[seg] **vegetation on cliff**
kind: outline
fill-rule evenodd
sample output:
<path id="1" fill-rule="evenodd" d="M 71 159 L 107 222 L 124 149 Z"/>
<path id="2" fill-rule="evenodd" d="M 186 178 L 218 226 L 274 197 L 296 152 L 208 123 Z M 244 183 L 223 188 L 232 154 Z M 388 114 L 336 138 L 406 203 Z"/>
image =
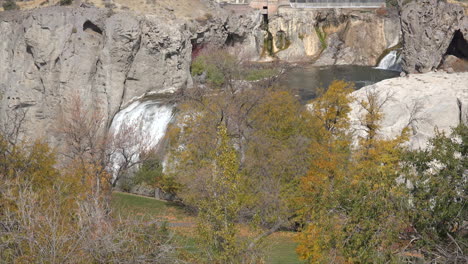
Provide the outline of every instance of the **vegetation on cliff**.
<path id="1" fill-rule="evenodd" d="M 65 152 L 58 153 L 42 141 L 28 142 L 20 139 L 24 114 L 20 109 L 12 110 L 9 125 L 0 129 L 0 258 L 7 263 L 260 263 L 269 260 L 267 247 L 271 236 L 281 230 L 292 231 L 298 244 L 297 253 L 306 263 L 410 263 L 440 261 L 447 263 L 459 263 L 467 259 L 466 211 L 468 154 L 468 128 L 462 123 L 449 135 L 439 132 L 431 141 L 427 150 L 410 151 L 405 144 L 411 131 L 405 127 L 396 138 L 381 138 L 380 123 L 383 117 L 382 108 L 391 97 L 371 91 L 359 100 L 351 96 L 352 84 L 336 80 L 306 107 L 288 89 L 274 86 L 277 75 L 268 75 L 255 82 L 239 81 L 245 70 L 237 59 L 221 50 L 212 59 L 206 55 L 192 66 L 192 71 L 198 75 L 207 75 L 192 89 L 185 90 L 179 99 L 177 120 L 168 131 L 168 151 L 164 169 L 152 150 L 145 147 L 144 139 L 136 137 L 130 128 L 123 129 L 121 134 L 102 138 L 97 136 L 103 124 L 100 111 L 90 111 L 76 98 L 57 126 L 57 133 L 64 135 Z M 129 174 L 136 170 L 135 180 L 176 194 L 182 206 L 173 218 L 162 219 L 157 210 L 167 210 L 166 206 L 155 204 L 141 208 L 128 199 L 136 207 L 121 215 L 118 203 L 126 199 L 111 193 L 116 181 Z M 364 109 L 359 119 L 365 133 L 359 137 L 350 129 L 350 106 L 354 101 Z M 190 215 L 190 222 L 176 222 L 183 210 Z M 194 245 L 188 249 L 180 238 L 188 238 Z M 136 149 L 133 141 L 144 141 Z"/>

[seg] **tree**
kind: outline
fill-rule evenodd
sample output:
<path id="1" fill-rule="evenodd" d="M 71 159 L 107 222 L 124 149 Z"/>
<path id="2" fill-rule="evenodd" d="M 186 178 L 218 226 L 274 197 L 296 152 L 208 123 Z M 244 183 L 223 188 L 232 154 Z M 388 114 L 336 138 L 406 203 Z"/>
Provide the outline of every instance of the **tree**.
<path id="1" fill-rule="evenodd" d="M 382 117 L 381 108 L 387 97 L 380 98 L 378 93 L 369 94 L 365 99 L 359 102 L 365 111 L 361 119 L 366 130 L 366 136 L 360 139 L 357 148 L 351 148 L 351 138 L 347 131 L 349 127 L 348 114 L 351 100 L 346 92 L 346 83 L 334 83 L 336 89 L 329 89 L 317 103 L 313 102 L 314 112 L 318 118 L 321 128 L 312 150 L 313 160 L 309 174 L 301 180 L 301 187 L 304 193 L 300 200 L 305 206 L 298 212 L 305 226 L 299 237 L 298 253 L 310 263 L 321 263 L 325 262 L 336 263 L 384 263 L 393 261 L 397 258 L 392 252 L 399 249 L 398 233 L 405 224 L 404 209 L 404 187 L 396 182 L 400 171 L 399 165 L 403 151 L 402 144 L 407 138 L 407 129 L 403 131 L 401 136 L 391 140 L 378 139 L 379 122 Z"/>
<path id="2" fill-rule="evenodd" d="M 185 92 L 183 100 L 179 105 L 179 119 L 169 130 L 171 154 L 166 167 L 167 171 L 181 186 L 177 194 L 183 202 L 196 212 L 200 210 L 199 200 L 204 200 L 209 190 L 212 172 L 212 166 L 218 158 L 214 151 L 217 147 L 218 127 L 225 126 L 231 144 L 238 155 L 239 173 L 244 176 L 239 183 L 246 188 L 236 219 L 241 224 L 252 226 L 259 235 L 245 238 L 247 248 L 241 253 L 251 255 L 263 244 L 267 236 L 282 227 L 290 227 L 290 220 L 294 213 L 289 204 L 289 197 L 300 176 L 307 171 L 308 158 L 306 154 L 310 142 L 309 137 L 311 130 L 308 126 L 308 113 L 295 97 L 281 88 L 267 87 L 268 81 L 251 83 L 237 80 L 236 72 L 242 72 L 244 69 L 227 69 L 223 66 L 215 68 L 227 79 L 221 85 L 201 84 Z M 231 67 L 243 67 L 238 63 Z"/>
<path id="3" fill-rule="evenodd" d="M 205 183 L 207 187 L 207 194 L 198 201 L 197 206 L 199 212 L 198 221 L 198 231 L 200 235 L 200 239 L 199 244 L 202 248 L 204 256 L 208 263 L 253 263 L 253 260 L 247 260 L 248 256 L 244 251 L 246 246 L 239 235 L 239 231 L 236 225 L 239 219 L 239 213 L 242 207 L 243 200 L 245 189 L 244 182 L 240 172 L 238 155 L 230 142 L 226 127 L 223 125 L 218 126 L 217 145 L 213 153 L 215 157 L 208 172 L 210 176 Z"/>
<path id="4" fill-rule="evenodd" d="M 103 196 L 95 193 L 90 187 L 94 184 L 97 171 L 101 171 L 101 167 L 93 168 L 97 163 L 89 163 L 88 157 L 95 151 L 85 148 L 81 148 L 82 144 L 75 144 L 73 150 L 82 155 L 67 166 L 58 166 L 56 160 L 57 155 L 47 144 L 38 140 L 31 143 L 21 139 L 22 135 L 3 132 L 12 130 L 0 131 L 0 256 L 2 263 L 140 263 L 177 263 L 175 248 L 169 243 L 171 236 L 155 223 L 145 223 L 137 219 L 124 219 L 119 216 L 114 218 L 109 212 L 107 201 Z M 74 143 L 87 141 L 91 136 L 82 131 L 65 130 L 76 136 Z M 12 124 L 13 127 L 19 128 L 24 119 L 15 119 L 20 124 Z M 73 123 L 81 128 L 90 123 Z M 74 126 L 66 126 L 66 130 Z M 91 123 L 91 127 L 96 127 Z"/>
<path id="5" fill-rule="evenodd" d="M 437 259 L 445 263 L 459 263 L 468 260 L 467 252 L 468 248 L 466 219 L 468 219 L 467 206 L 468 185 L 467 181 L 468 155 L 468 127 L 464 124 L 459 124 L 449 135 L 436 129 L 436 134 L 429 142 L 428 147 L 424 150 L 409 151 L 406 155 L 404 160 L 406 164 L 407 174 L 406 178 L 409 182 L 411 199 L 410 210 L 410 216 L 413 238 L 407 247 L 413 250 L 421 250 L 429 262 Z"/>
<path id="6" fill-rule="evenodd" d="M 302 258 L 312 263 L 332 262 L 341 263 L 346 260 L 342 253 L 343 247 L 340 241 L 344 240 L 343 224 L 345 220 L 343 211 L 340 207 L 340 198 L 347 194 L 342 192 L 348 183 L 350 163 L 350 148 L 351 138 L 347 131 L 350 125 L 348 115 L 351 109 L 349 105 L 353 100 L 350 95 L 353 86 L 343 81 L 334 81 L 322 95 L 312 102 L 312 117 L 315 121 L 313 139 L 309 151 L 311 164 L 309 171 L 301 180 L 299 186 L 299 191 L 296 203 L 302 205 L 297 212 L 299 220 L 304 227 L 298 237 L 300 244 L 297 251 Z"/>

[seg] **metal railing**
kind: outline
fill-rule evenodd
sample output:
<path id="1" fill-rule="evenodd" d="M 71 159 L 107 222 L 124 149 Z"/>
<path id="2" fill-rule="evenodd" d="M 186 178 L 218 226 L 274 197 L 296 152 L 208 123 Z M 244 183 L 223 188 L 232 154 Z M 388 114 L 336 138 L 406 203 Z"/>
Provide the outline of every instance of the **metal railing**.
<path id="1" fill-rule="evenodd" d="M 296 8 L 377 8 L 385 6 L 385 0 L 289 0 L 291 7 Z"/>

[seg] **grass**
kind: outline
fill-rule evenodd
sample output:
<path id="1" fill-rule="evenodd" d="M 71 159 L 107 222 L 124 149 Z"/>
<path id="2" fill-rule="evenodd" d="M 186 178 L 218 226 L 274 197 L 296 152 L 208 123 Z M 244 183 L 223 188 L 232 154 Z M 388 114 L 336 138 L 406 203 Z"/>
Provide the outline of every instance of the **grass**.
<path id="1" fill-rule="evenodd" d="M 261 69 L 250 69 L 247 71 L 245 76 L 244 79 L 248 81 L 256 81 L 271 77 L 278 74 L 278 70 L 270 68 L 263 68 Z"/>
<path id="2" fill-rule="evenodd" d="M 148 220 L 157 220 L 166 221 L 169 223 L 195 223 L 195 218 L 186 213 L 183 208 L 176 204 L 155 199 L 121 192 L 114 192 L 112 196 L 112 206 L 114 214 L 121 215 L 122 217 L 135 216 L 140 216 Z M 268 242 L 266 264 L 300 264 L 304 263 L 299 260 L 295 250 L 297 244 L 293 239 L 293 233 L 289 232 L 277 232 L 268 237 Z M 182 225 L 184 226 L 169 227 L 176 232 L 177 239 L 184 247 L 189 252 L 196 252 L 196 243 L 194 237 L 195 232 L 194 225 Z"/>
<path id="3" fill-rule="evenodd" d="M 278 232 L 274 234 L 270 240 L 271 244 L 269 248 L 270 253 L 266 260 L 266 263 L 271 264 L 302 264 L 306 262 L 299 260 L 297 253 L 296 255 L 295 250 L 298 244 L 294 241 L 292 237 L 295 234 L 288 232 Z"/>
<path id="4" fill-rule="evenodd" d="M 124 217 L 129 216 L 140 216 L 147 220 L 154 219 L 163 220 L 171 222 L 179 222 L 184 220 L 191 221 L 191 217 L 178 205 L 173 203 L 162 201 L 152 198 L 135 195 L 126 193 L 114 192 L 112 196 L 112 207 L 115 214 L 120 215 Z"/>

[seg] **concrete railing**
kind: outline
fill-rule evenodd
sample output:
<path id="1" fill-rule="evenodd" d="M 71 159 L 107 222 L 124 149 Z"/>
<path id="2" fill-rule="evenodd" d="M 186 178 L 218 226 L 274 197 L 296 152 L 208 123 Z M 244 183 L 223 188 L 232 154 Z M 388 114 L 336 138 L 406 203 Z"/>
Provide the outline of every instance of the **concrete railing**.
<path id="1" fill-rule="evenodd" d="M 296 8 L 377 8 L 385 6 L 385 0 L 289 0 L 291 7 Z"/>

